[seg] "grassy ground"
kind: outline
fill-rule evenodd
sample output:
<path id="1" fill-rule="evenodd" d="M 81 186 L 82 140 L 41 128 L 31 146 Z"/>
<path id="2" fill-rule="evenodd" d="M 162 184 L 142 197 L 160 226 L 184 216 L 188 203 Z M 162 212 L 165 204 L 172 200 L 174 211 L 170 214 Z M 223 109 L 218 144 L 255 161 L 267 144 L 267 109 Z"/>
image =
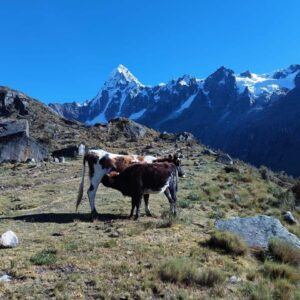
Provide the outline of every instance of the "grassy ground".
<path id="1" fill-rule="evenodd" d="M 273 181 L 262 179 L 261 173 L 256 169 L 242 163 L 237 163 L 238 172 L 225 173 L 223 164 L 216 163 L 214 157 L 200 154 L 202 147 L 197 145 L 184 161 L 187 177 L 180 180 L 178 197 L 179 217 L 171 220 L 168 213 L 169 205 L 164 195 L 151 195 L 150 206 L 154 216 L 149 218 L 143 214 L 138 222 L 126 218 L 130 210 L 130 200 L 117 192 L 100 186 L 96 200 L 97 210 L 101 213 L 100 219 L 93 222 L 89 220 L 89 206 L 86 196 L 78 213 L 74 212 L 77 191 L 80 179 L 81 161 L 68 161 L 63 164 L 54 164 L 46 163 L 40 166 L 18 165 L 0 165 L 0 233 L 10 229 L 18 235 L 20 243 L 16 249 L 0 249 L 0 275 L 5 273 L 13 276 L 13 281 L 6 283 L 0 283 L 0 299 L 211 299 L 300 299 L 299 288 L 299 266 L 282 262 L 253 250 L 242 252 L 235 251 L 227 253 L 215 247 L 211 247 L 207 241 L 214 235 L 213 225 L 216 218 L 223 217 L 254 215 L 261 213 L 281 218 L 281 212 L 290 206 L 286 187 L 282 187 Z M 234 275 L 242 280 L 235 284 L 229 282 L 229 278 Z M 288 226 L 299 237 L 299 226 Z M 300 219 L 299 212 L 293 211 L 296 218 Z"/>

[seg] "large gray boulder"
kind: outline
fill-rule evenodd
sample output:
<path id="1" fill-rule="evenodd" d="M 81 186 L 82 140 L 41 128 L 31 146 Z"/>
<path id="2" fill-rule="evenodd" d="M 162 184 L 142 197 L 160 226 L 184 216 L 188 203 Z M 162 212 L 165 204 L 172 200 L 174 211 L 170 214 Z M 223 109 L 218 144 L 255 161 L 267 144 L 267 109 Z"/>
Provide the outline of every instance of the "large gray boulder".
<path id="1" fill-rule="evenodd" d="M 40 145 L 33 139 L 29 137 L 29 126 L 27 120 L 2 120 L 0 123 L 0 162 L 25 162 L 29 160 L 41 161 L 47 158 L 48 152 L 45 148 Z"/>
<path id="2" fill-rule="evenodd" d="M 280 239 L 297 247 L 300 248 L 300 241 L 295 235 L 291 233 L 282 225 L 278 219 L 269 216 L 263 215 L 252 217 L 237 217 L 225 220 L 221 219 L 216 221 L 215 226 L 218 230 L 229 231 L 239 236 L 251 247 L 268 248 L 268 244 L 270 239 L 275 238 Z"/>
<path id="3" fill-rule="evenodd" d="M 24 119 L 19 120 L 15 120 L 7 119 L 5 120 L 1 120 L 0 123 L 0 140 L 2 139 L 19 136 L 20 137 L 29 137 L 29 126 L 28 121 Z"/>

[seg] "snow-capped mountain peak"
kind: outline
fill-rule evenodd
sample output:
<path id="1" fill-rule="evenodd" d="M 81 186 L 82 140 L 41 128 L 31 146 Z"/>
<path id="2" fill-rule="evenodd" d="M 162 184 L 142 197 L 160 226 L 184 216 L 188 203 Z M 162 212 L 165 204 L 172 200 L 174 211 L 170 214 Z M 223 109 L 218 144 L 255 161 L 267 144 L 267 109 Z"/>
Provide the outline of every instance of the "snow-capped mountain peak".
<path id="1" fill-rule="evenodd" d="M 165 122 L 184 116 L 187 112 L 192 113 L 196 106 L 201 104 L 201 108 L 222 112 L 226 117 L 230 111 L 244 111 L 259 110 L 269 106 L 283 97 L 291 90 L 300 86 L 300 65 L 295 64 L 271 73 L 257 74 L 247 71 L 237 74 L 232 70 L 225 67 L 220 68 L 206 78 L 198 79 L 189 75 L 184 75 L 169 81 L 165 84 L 160 84 L 153 86 L 144 86 L 124 65 L 120 65 L 112 71 L 97 95 L 97 96 L 81 105 L 76 104 L 52 105 L 53 109 L 62 115 L 76 119 L 89 124 L 94 124 L 98 122 L 105 123 L 112 118 L 122 116 L 137 119 L 152 126 L 161 126 Z"/>
<path id="2" fill-rule="evenodd" d="M 121 64 L 111 72 L 109 76 L 107 81 L 104 84 L 104 89 L 120 87 L 124 87 L 130 85 L 133 87 L 135 86 L 139 86 L 139 87 L 143 86 L 140 82 L 124 65 Z"/>

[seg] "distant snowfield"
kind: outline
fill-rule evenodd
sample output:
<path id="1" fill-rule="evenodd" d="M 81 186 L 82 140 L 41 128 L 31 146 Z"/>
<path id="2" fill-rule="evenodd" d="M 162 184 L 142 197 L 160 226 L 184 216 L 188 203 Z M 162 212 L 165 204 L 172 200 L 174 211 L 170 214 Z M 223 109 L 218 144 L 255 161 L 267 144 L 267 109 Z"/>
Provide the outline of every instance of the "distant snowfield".
<path id="1" fill-rule="evenodd" d="M 269 75 L 259 75 L 251 73 L 252 78 L 237 76 L 235 76 L 236 80 L 237 88 L 238 86 L 239 93 L 243 93 L 248 86 L 249 91 L 256 97 L 265 92 L 271 94 L 283 88 L 290 90 L 294 88 L 295 86 L 294 80 L 298 72 L 293 72 L 295 73 L 291 73 L 284 78 L 277 79 L 273 78 Z"/>
<path id="2" fill-rule="evenodd" d="M 138 112 L 134 113 L 129 116 L 129 119 L 135 120 L 140 118 L 145 113 L 147 109 L 143 109 Z"/>

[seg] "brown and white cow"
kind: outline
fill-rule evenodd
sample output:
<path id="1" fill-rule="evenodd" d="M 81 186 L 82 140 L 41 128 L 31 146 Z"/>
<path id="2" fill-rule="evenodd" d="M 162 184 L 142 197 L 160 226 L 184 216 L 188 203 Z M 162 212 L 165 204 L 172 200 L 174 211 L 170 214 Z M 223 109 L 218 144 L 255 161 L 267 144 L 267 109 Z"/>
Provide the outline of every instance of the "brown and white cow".
<path id="1" fill-rule="evenodd" d="M 112 169 L 118 172 L 122 172 L 124 170 L 129 166 L 133 164 L 140 163 L 145 163 L 162 162 L 164 161 L 172 163 L 176 165 L 179 177 L 184 177 L 184 172 L 181 166 L 181 162 L 177 155 L 170 155 L 166 157 L 156 157 L 148 155 L 147 156 L 133 155 L 122 155 L 110 153 L 106 151 L 102 150 L 90 150 L 84 155 L 83 162 L 83 168 L 81 181 L 78 194 L 76 206 L 76 211 L 80 204 L 83 196 L 84 180 L 86 162 L 88 163 L 89 171 L 90 182 L 90 186 L 88 190 L 88 196 L 91 209 L 92 216 L 97 217 L 97 211 L 95 207 L 95 196 L 99 185 L 104 175 L 110 172 Z M 149 207 L 149 195 L 145 194 L 144 197 L 145 207 L 145 211 L 146 215 L 150 216 L 151 214 Z"/>
<path id="2" fill-rule="evenodd" d="M 125 196 L 131 197 L 132 201 L 132 206 L 130 216 L 131 218 L 136 207 L 135 218 L 136 221 L 139 217 L 139 211 L 142 197 L 145 195 L 164 192 L 170 204 L 171 212 L 176 216 L 176 204 L 177 198 L 176 194 L 178 187 L 178 174 L 176 166 L 172 163 L 138 163 L 128 167 L 120 173 L 113 172 L 103 177 L 102 182 L 105 186 L 113 188 L 121 192 Z"/>

